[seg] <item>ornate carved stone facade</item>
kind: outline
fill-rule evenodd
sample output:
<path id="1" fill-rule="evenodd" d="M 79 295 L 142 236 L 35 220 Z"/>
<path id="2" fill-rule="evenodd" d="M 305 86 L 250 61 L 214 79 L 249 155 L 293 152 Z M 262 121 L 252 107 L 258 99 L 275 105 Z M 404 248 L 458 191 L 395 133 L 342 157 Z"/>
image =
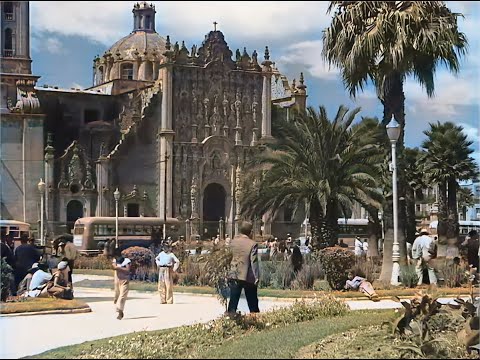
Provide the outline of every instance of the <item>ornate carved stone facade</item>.
<path id="1" fill-rule="evenodd" d="M 305 106 L 306 93 L 302 78 L 299 86 L 291 86 L 273 65 L 266 47 L 262 63 L 256 50 L 249 53 L 245 47 L 232 52 L 220 30 L 209 31 L 200 47 L 193 45 L 189 50 L 183 41 L 172 43 L 169 36 L 161 37 L 142 15 L 155 13 L 154 7 L 142 2 L 134 7 L 134 31 L 94 60 L 94 85 L 86 90 L 42 87 L 31 88 L 12 111 L 27 112 L 39 105 L 46 118 L 44 131 L 51 133 L 53 138 L 45 150 L 45 169 L 49 176 L 49 196 L 47 203 L 51 233 L 58 230 L 52 225 L 70 223 L 78 216 L 114 216 L 113 192 L 117 187 L 122 195 L 119 204 L 125 215 L 140 216 L 175 217 L 190 225 L 188 232 L 193 235 L 210 236 L 217 231 L 220 218 L 224 221 L 226 232 L 232 236 L 239 218 L 245 165 L 265 142 L 271 141 L 271 107 Z"/>

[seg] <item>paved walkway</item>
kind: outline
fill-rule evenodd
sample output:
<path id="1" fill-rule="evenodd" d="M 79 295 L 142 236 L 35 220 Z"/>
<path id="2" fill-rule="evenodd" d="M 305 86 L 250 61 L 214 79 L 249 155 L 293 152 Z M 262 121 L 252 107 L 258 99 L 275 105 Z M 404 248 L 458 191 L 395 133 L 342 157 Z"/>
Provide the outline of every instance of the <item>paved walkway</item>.
<path id="1" fill-rule="evenodd" d="M 165 329 L 185 325 L 189 325 L 199 322 L 206 322 L 216 318 L 223 314 L 224 309 L 214 296 L 203 296 L 175 293 L 174 298 L 175 304 L 169 305 L 160 305 L 158 293 L 144 293 L 131 291 L 125 307 L 125 318 L 120 321 L 116 319 L 116 314 L 113 302 L 113 291 L 106 289 L 98 289 L 76 288 L 75 296 L 87 302 L 92 309 L 92 313 L 40 315 L 9 317 L 0 317 L 0 359 L 17 358 L 36 354 L 59 347 L 129 333 L 136 331 Z M 383 300 L 376 303 L 369 301 L 347 301 L 352 310 L 399 308 L 402 305 L 390 300 Z M 264 311 L 277 307 L 288 306 L 292 301 L 265 299 L 260 300 L 260 310 Z M 248 309 L 245 299 L 241 298 L 238 309 L 245 313 Z M 75 276 L 74 282 L 82 280 L 84 276 Z M 89 279 L 102 279 L 89 275 Z"/>

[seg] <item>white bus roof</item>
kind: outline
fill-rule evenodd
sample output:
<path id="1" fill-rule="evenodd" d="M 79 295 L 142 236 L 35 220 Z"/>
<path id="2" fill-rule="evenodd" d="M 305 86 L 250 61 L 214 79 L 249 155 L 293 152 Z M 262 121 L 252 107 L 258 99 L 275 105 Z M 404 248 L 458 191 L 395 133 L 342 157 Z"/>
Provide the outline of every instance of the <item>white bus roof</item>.
<path id="1" fill-rule="evenodd" d="M 4 219 L 0 220 L 0 226 L 12 225 L 15 226 L 26 226 L 30 227 L 30 224 L 28 223 L 23 222 L 14 220 L 2 220 Z"/>
<path id="2" fill-rule="evenodd" d="M 133 224 L 148 225 L 163 225 L 164 221 L 164 218 L 154 217 L 118 217 L 119 224 Z M 75 224 L 85 224 L 89 223 L 106 224 L 114 224 L 116 217 L 83 217 L 85 218 L 80 218 L 75 221 Z M 167 224 L 178 224 L 181 222 L 175 218 L 166 217 Z"/>
<path id="3" fill-rule="evenodd" d="M 338 225 L 368 225 L 368 219 L 358 219 L 342 218 L 338 218 Z"/>
<path id="4" fill-rule="evenodd" d="M 459 223 L 460 226 L 479 226 L 480 228 L 480 221 L 470 221 L 460 220 Z M 432 221 L 429 226 L 432 229 L 437 229 L 438 225 L 438 220 L 434 220 L 436 221 Z"/>

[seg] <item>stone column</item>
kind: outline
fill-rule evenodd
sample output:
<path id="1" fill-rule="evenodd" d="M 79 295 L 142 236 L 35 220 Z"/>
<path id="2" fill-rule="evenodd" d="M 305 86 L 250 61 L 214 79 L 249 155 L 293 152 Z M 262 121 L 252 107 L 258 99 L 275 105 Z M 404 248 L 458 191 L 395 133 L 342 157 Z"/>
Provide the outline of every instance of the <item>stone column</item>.
<path id="1" fill-rule="evenodd" d="M 235 194 L 236 183 L 235 178 L 236 180 L 235 173 L 235 166 L 231 164 L 230 169 L 230 176 L 231 192 L 230 190 L 231 196 L 230 207 L 229 212 L 227 228 L 227 232 L 230 238 L 233 238 L 234 233 L 235 215 L 235 200 L 234 202 Z"/>
<path id="2" fill-rule="evenodd" d="M 53 146 L 52 133 L 47 133 L 47 145 L 45 149 L 45 182 L 46 186 L 45 199 L 45 206 L 46 210 L 45 214 L 46 224 L 47 234 L 50 228 L 49 223 L 53 221 L 53 196 L 52 192 L 55 187 L 54 182 L 54 150 Z"/>
<path id="3" fill-rule="evenodd" d="M 263 141 L 268 141 L 272 139 L 271 130 L 271 82 L 272 70 L 268 47 L 266 47 L 265 52 L 265 59 L 262 63 L 263 67 L 262 71 L 263 73 L 262 104 L 262 130 L 261 137 Z"/>
<path id="4" fill-rule="evenodd" d="M 241 185 L 242 179 L 242 171 L 240 165 L 237 165 L 235 179 L 235 209 L 236 207 L 235 215 L 235 235 L 239 235 L 239 225 L 241 218 L 241 207 L 242 189 Z"/>
<path id="5" fill-rule="evenodd" d="M 97 190 L 97 205 L 95 213 L 95 216 L 110 216 L 109 207 L 109 170 L 108 172 L 109 160 L 102 153 L 96 163 Z"/>
<path id="6" fill-rule="evenodd" d="M 166 210 L 167 217 L 172 217 L 172 191 L 173 151 L 173 139 L 174 133 L 172 129 L 172 107 L 173 89 L 172 68 L 170 64 L 166 64 L 161 70 L 162 72 L 162 98 L 161 121 L 160 140 L 158 158 L 160 163 L 159 170 L 159 182 L 160 188 L 158 193 L 159 195 L 158 203 L 159 207 L 158 212 L 163 219 Z M 165 177 L 165 171 L 167 176 Z"/>

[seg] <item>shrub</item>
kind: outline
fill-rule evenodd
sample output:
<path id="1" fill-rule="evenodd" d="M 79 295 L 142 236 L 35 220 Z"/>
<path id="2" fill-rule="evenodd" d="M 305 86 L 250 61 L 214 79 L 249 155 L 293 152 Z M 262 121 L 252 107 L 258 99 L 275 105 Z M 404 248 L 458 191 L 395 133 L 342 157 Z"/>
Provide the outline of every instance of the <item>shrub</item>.
<path id="1" fill-rule="evenodd" d="M 454 287 L 460 287 L 468 282 L 468 276 L 469 266 L 464 263 L 456 264 L 452 260 L 448 259 L 444 259 L 441 261 L 437 261 L 436 268 L 439 273 L 443 277 L 445 286 L 453 288 Z"/>
<path id="2" fill-rule="evenodd" d="M 379 265 L 375 260 L 371 258 L 361 257 L 355 257 L 355 265 L 352 270 L 358 275 L 366 279 L 372 283 L 379 278 L 380 273 L 381 269 L 381 264 Z"/>
<path id="3" fill-rule="evenodd" d="M 291 265 L 290 261 L 283 261 L 279 262 L 275 262 L 276 270 L 273 274 L 273 279 L 272 283 L 273 288 L 278 289 L 288 289 L 293 281 L 295 276 L 292 265 Z"/>
<path id="4" fill-rule="evenodd" d="M 134 246 L 135 247 L 130 247 L 122 251 L 122 256 L 126 257 L 131 260 L 131 271 L 132 275 L 135 275 L 136 269 L 143 266 L 149 267 L 153 266 L 154 261 L 155 257 L 152 251 L 146 248 L 142 247 Z"/>
<path id="5" fill-rule="evenodd" d="M 411 288 L 415 288 L 417 285 L 418 281 L 418 277 L 416 273 L 415 265 L 401 265 L 400 274 L 400 282 L 405 286 Z"/>
<path id="6" fill-rule="evenodd" d="M 319 279 L 323 272 L 319 263 L 311 263 L 309 264 L 304 264 L 302 268 L 295 276 L 295 278 L 291 285 L 292 289 L 300 290 L 304 290 L 313 289 L 313 287 L 315 280 Z"/>
<path id="7" fill-rule="evenodd" d="M 136 267 L 134 272 L 132 272 L 131 276 L 131 280 L 148 282 L 152 282 L 153 283 L 158 282 L 158 270 L 156 266 L 152 265 L 148 266 L 140 266 Z"/>
<path id="8" fill-rule="evenodd" d="M 181 263 L 181 271 L 182 275 L 180 283 L 182 285 L 195 285 L 199 284 L 201 273 L 200 265 L 193 259 L 190 257 L 186 257 L 184 262 Z"/>
<path id="9" fill-rule="evenodd" d="M 3 303 L 4 302 L 6 301 L 10 293 L 12 277 L 13 270 L 11 266 L 6 262 L 5 258 L 1 258 L 0 263 L 1 287 L 0 291 L 1 291 L 0 299 Z"/>
<path id="10" fill-rule="evenodd" d="M 260 267 L 260 274 L 259 287 L 262 288 L 267 288 L 271 286 L 273 281 L 274 275 L 276 271 L 277 265 L 279 263 L 272 261 L 262 261 L 259 263 Z"/>
<path id="11" fill-rule="evenodd" d="M 75 261 L 75 268 L 80 269 L 96 269 L 103 270 L 107 269 L 112 270 L 112 261 L 106 257 L 102 255 L 92 257 L 88 256 L 80 255 Z"/>
<path id="12" fill-rule="evenodd" d="M 332 289 L 337 290 L 342 289 L 347 279 L 347 271 L 352 268 L 355 263 L 355 256 L 353 252 L 347 249 L 336 247 L 329 247 L 319 251 L 319 258 L 326 276 L 327 281 Z"/>

